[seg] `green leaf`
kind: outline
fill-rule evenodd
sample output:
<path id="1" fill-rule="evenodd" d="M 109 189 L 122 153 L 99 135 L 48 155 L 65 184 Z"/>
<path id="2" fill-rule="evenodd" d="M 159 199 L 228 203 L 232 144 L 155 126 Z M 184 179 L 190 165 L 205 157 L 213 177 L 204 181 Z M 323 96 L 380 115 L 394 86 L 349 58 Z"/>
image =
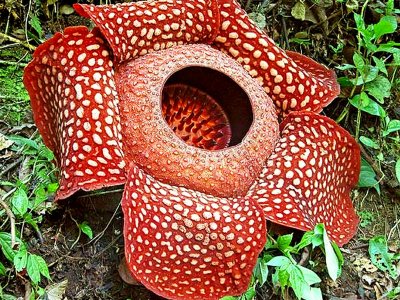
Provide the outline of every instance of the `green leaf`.
<path id="1" fill-rule="evenodd" d="M 303 291 L 304 287 L 308 287 L 304 279 L 303 274 L 299 268 L 295 265 L 294 266 L 293 264 L 288 267 L 287 271 L 289 275 L 289 280 L 290 284 L 293 289 L 294 292 L 298 299 L 301 299 L 303 295 Z"/>
<path id="2" fill-rule="evenodd" d="M 371 187 L 375 188 L 378 193 L 379 195 L 380 193 L 380 189 L 379 184 L 375 177 L 376 177 L 376 175 L 374 171 L 367 161 L 365 159 L 361 158 L 361 169 L 359 178 L 358 187 L 365 187 L 369 188 Z"/>
<path id="3" fill-rule="evenodd" d="M 313 271 L 304 267 L 300 266 L 297 266 L 302 273 L 304 279 L 307 284 L 311 285 L 322 282 L 321 281 L 321 280 L 317 274 Z"/>
<path id="4" fill-rule="evenodd" d="M 37 33 L 40 39 L 43 35 L 43 32 L 39 18 L 35 15 L 34 14 L 30 14 L 30 16 L 29 23 L 32 27 Z"/>
<path id="5" fill-rule="evenodd" d="M 1 261 L 0 263 L 0 276 L 5 276 L 7 271 L 5 267 Z"/>
<path id="6" fill-rule="evenodd" d="M 39 148 L 38 144 L 33 140 L 19 136 L 15 135 L 10 135 L 12 136 L 8 136 L 8 140 L 9 139 L 13 141 L 17 144 L 21 146 L 26 146 L 30 148 L 32 148 L 38 150 Z"/>
<path id="7" fill-rule="evenodd" d="M 379 71 L 383 73 L 387 76 L 388 74 L 386 67 L 386 65 L 383 59 L 378 58 L 374 56 L 372 56 L 373 59 L 377 68 L 379 69 Z"/>
<path id="8" fill-rule="evenodd" d="M 51 183 L 47 185 L 47 187 L 48 193 L 53 194 L 58 190 L 59 186 L 59 184 L 57 183 Z"/>
<path id="9" fill-rule="evenodd" d="M 365 30 L 365 26 L 364 19 L 360 14 L 355 13 L 353 14 L 357 29 L 359 30 L 357 31 L 363 31 Z"/>
<path id="10" fill-rule="evenodd" d="M 400 120 L 390 120 L 387 126 L 386 130 L 383 131 L 383 136 L 386 136 L 393 132 L 399 131 L 400 129 Z"/>
<path id="11" fill-rule="evenodd" d="M 254 286 L 250 286 L 247 291 L 243 294 L 245 300 L 251 300 L 255 297 L 256 293 Z"/>
<path id="12" fill-rule="evenodd" d="M 28 275 L 32 281 L 33 283 L 37 285 L 40 281 L 41 279 L 41 275 L 45 276 L 46 278 L 50 279 L 50 277 L 47 265 L 43 258 L 37 255 L 33 254 L 28 254 L 27 264 L 26 268 Z"/>
<path id="13" fill-rule="evenodd" d="M 279 267 L 283 267 L 289 265 L 291 263 L 290 259 L 284 256 L 276 256 L 267 262 L 267 265 L 270 266 Z"/>
<path id="14" fill-rule="evenodd" d="M 349 101 L 353 106 L 361 110 L 370 114 L 370 115 L 379 116 L 383 118 L 387 115 L 384 109 L 377 103 L 368 97 L 366 93 L 362 92 L 361 94 L 356 95 L 351 99 Z M 367 101 L 369 103 L 366 105 Z"/>
<path id="15" fill-rule="evenodd" d="M 288 249 L 292 240 L 293 236 L 293 234 L 288 234 L 286 235 L 282 235 L 278 237 L 277 241 L 278 249 L 282 252 L 284 253 L 291 249 Z"/>
<path id="16" fill-rule="evenodd" d="M 222 300 L 236 300 L 239 298 L 235 296 L 226 296 L 222 298 L 219 299 Z"/>
<path id="17" fill-rule="evenodd" d="M 360 142 L 361 142 L 368 147 L 375 149 L 380 149 L 380 147 L 376 142 L 369 138 L 365 136 L 360 136 Z"/>
<path id="18" fill-rule="evenodd" d="M 35 254 L 36 258 L 40 273 L 42 275 L 48 279 L 50 279 L 50 276 L 47 264 L 46 261 L 40 256 L 36 255 Z"/>
<path id="19" fill-rule="evenodd" d="M 372 263 L 379 269 L 384 272 L 389 272 L 390 276 L 395 280 L 398 276 L 396 268 L 392 263 L 392 255 L 388 253 L 387 242 L 385 236 L 375 236 L 374 238 L 370 239 L 369 244 L 369 252 Z"/>
<path id="20" fill-rule="evenodd" d="M 13 262 L 16 251 L 12 249 L 11 244 L 11 236 L 9 233 L 5 232 L 0 232 L 0 245 L 2 249 L 2 251 L 7 260 L 8 260 L 11 262 Z"/>
<path id="21" fill-rule="evenodd" d="M 311 287 L 310 289 L 303 292 L 304 299 L 311 300 L 323 300 L 322 293 L 320 288 Z"/>
<path id="22" fill-rule="evenodd" d="M 383 16 L 378 23 L 373 26 L 374 30 L 375 38 L 378 39 L 382 36 L 386 34 L 390 34 L 395 32 L 397 28 L 397 21 L 395 16 L 390 16 L 386 15 L 388 16 Z"/>
<path id="23" fill-rule="evenodd" d="M 372 96 L 380 103 L 382 104 L 384 103 L 384 99 L 390 96 L 391 84 L 389 80 L 385 77 L 379 75 L 372 81 L 365 84 L 365 91 L 366 91 Z"/>
<path id="24" fill-rule="evenodd" d="M 263 286 L 264 284 L 267 280 L 269 271 L 268 272 L 268 268 L 267 261 L 263 258 L 258 258 L 257 263 L 254 270 L 254 276 L 259 282 L 260 286 Z"/>
<path id="25" fill-rule="evenodd" d="M 91 239 L 93 238 L 93 234 L 92 230 L 87 221 L 85 221 L 80 224 L 79 225 L 80 230 Z"/>
<path id="26" fill-rule="evenodd" d="M 37 285 L 39 283 L 40 279 L 40 273 L 38 263 L 35 255 L 33 254 L 29 254 L 28 256 L 26 269 L 27 269 L 28 276 L 29 276 L 33 283 Z"/>
<path id="27" fill-rule="evenodd" d="M 395 167 L 395 171 L 396 177 L 399 183 L 400 181 L 400 158 L 398 159 L 397 160 Z"/>
<path id="28" fill-rule="evenodd" d="M 360 53 L 356 52 L 353 55 L 353 60 L 354 64 L 358 70 L 362 73 L 364 69 L 365 65 L 365 62 L 363 57 Z"/>
<path id="29" fill-rule="evenodd" d="M 23 188 L 18 188 L 13 195 L 12 200 L 11 198 L 12 210 L 16 215 L 22 216 L 27 212 L 29 204 L 28 196 Z"/>
<path id="30" fill-rule="evenodd" d="M 326 230 L 325 230 L 323 235 L 326 260 L 327 270 L 329 275 L 332 280 L 336 281 L 339 276 L 340 276 L 341 270 L 339 263 L 338 256 L 337 258 L 336 253 L 331 244 L 331 242 L 327 234 Z"/>
<path id="31" fill-rule="evenodd" d="M 16 253 L 14 257 L 14 266 L 17 272 L 21 272 L 22 270 L 26 268 L 27 263 L 28 253 L 26 249 L 22 249 Z"/>

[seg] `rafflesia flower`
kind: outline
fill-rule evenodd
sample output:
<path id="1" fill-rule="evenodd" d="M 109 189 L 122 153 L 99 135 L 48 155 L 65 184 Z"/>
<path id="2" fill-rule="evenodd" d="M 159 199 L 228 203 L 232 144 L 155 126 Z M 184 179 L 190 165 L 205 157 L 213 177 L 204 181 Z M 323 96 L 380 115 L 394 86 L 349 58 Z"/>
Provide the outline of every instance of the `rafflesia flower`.
<path id="1" fill-rule="evenodd" d="M 93 20 L 97 26 L 91 32 L 85 27 L 69 27 L 40 46 L 25 71 L 24 82 L 31 98 L 35 121 L 47 146 L 54 151 L 60 170 L 60 187 L 55 199 L 64 199 L 80 189 L 87 191 L 125 183 L 123 199 L 125 251 L 127 264 L 134 277 L 155 293 L 170 299 L 217 299 L 226 295 L 238 295 L 246 291 L 255 262 L 266 240 L 266 219 L 279 224 L 303 230 L 310 230 L 318 223 L 324 223 L 330 238 L 340 245 L 346 243 L 355 233 L 358 221 L 349 196 L 350 189 L 356 184 L 360 167 L 359 150 L 353 138 L 333 121 L 318 114 L 339 92 L 334 73 L 303 55 L 282 50 L 252 22 L 234 0 L 160 0 L 156 1 L 103 6 L 74 5 L 78 13 Z"/>

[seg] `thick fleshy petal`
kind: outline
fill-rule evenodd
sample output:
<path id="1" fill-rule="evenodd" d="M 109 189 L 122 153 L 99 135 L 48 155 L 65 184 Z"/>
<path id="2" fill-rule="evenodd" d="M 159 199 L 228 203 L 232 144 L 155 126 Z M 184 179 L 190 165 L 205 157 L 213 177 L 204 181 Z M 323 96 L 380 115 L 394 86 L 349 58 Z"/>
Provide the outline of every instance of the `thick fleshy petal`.
<path id="1" fill-rule="evenodd" d="M 308 112 L 292 112 L 281 125 L 282 136 L 260 177 L 250 190 L 247 197 L 257 200 L 263 208 L 266 218 L 275 223 L 303 230 L 309 230 L 319 223 L 324 223 L 330 237 L 339 245 L 343 245 L 353 237 L 357 229 L 358 219 L 349 196 L 350 191 L 357 183 L 360 170 L 360 153 L 359 146 L 349 133 L 327 117 Z"/>
<path id="2" fill-rule="evenodd" d="M 46 145 L 54 152 L 61 171 L 60 187 L 55 199 L 64 199 L 80 189 L 91 190 L 124 183 L 125 179 L 118 106 L 118 99 L 114 84 L 113 65 L 103 39 L 99 35 L 98 31 L 89 32 L 86 27 L 69 27 L 62 33 L 56 33 L 53 38 L 38 47 L 34 54 L 32 62 L 26 67 L 24 75 L 24 84 L 29 93 L 35 121 Z"/>
<path id="3" fill-rule="evenodd" d="M 78 13 L 85 17 L 92 19 L 99 28 L 111 46 L 116 61 L 121 62 L 152 51 L 165 49 L 177 45 L 189 43 L 211 43 L 216 36 L 219 25 L 218 5 L 216 0 L 159 0 L 157 1 L 146 1 L 131 3 L 127 3 L 112 5 L 99 5 L 101 6 L 75 4 L 74 7 Z"/>
<path id="4" fill-rule="evenodd" d="M 265 158 L 271 154 L 279 135 L 277 119 L 272 101 L 265 93 L 260 85 L 244 71 L 242 67 L 231 58 L 207 45 L 196 44 L 180 46 L 152 53 L 121 65 L 116 72 L 116 80 L 121 101 L 121 118 L 126 160 L 135 162 L 149 174 L 166 183 L 182 186 L 221 197 L 235 197 L 239 195 L 245 195 L 265 164 Z M 168 125 L 162 113 L 162 107 L 160 103 L 164 88 L 171 84 L 183 84 L 202 91 L 219 103 L 229 119 L 232 130 L 232 140 L 236 140 L 236 144 L 232 144 L 227 148 L 216 151 L 208 151 L 186 144 Z"/>
<path id="5" fill-rule="evenodd" d="M 134 276 L 153 292 L 169 299 L 218 299 L 226 295 L 238 295 L 246 291 L 258 255 L 262 250 L 266 240 L 266 226 L 262 209 L 252 200 L 215 197 L 187 189 L 171 186 L 157 181 L 142 171 L 136 166 L 132 164 L 122 201 L 124 220 L 125 251 L 127 264 Z"/>
<path id="6" fill-rule="evenodd" d="M 340 90 L 336 80 L 336 74 L 324 66 L 301 54 L 280 49 L 274 42 L 251 21 L 246 13 L 235 0 L 219 0 L 220 12 L 220 30 L 214 44 L 217 48 L 229 54 L 242 64 L 245 69 L 262 83 L 266 92 L 274 101 L 280 114 L 284 116 L 290 112 L 303 110 L 319 112 L 337 96 Z"/>

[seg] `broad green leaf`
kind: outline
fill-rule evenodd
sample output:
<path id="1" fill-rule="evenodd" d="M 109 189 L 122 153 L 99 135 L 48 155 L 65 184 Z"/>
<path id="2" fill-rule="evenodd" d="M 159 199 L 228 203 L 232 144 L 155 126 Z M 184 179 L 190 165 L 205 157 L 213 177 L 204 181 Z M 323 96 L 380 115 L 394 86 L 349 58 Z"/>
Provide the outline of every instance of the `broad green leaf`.
<path id="1" fill-rule="evenodd" d="M 323 244 L 323 239 L 324 225 L 322 224 L 317 224 L 314 229 L 313 231 L 312 240 L 311 240 L 313 247 L 313 249 Z"/>
<path id="2" fill-rule="evenodd" d="M 310 289 L 308 290 L 303 291 L 303 293 L 304 299 L 311 300 L 323 300 L 322 293 L 320 288 L 310 287 Z"/>
<path id="3" fill-rule="evenodd" d="M 40 282 L 41 278 L 41 274 L 49 278 L 49 276 L 47 266 L 43 259 L 39 256 L 34 254 L 28 254 L 27 264 L 26 268 L 28 275 L 33 283 L 37 285 Z M 42 274 L 45 273 L 46 275 Z M 47 274 L 46 272 L 47 269 Z"/>
<path id="4" fill-rule="evenodd" d="M 378 102 L 382 104 L 384 103 L 384 99 L 390 96 L 391 84 L 389 80 L 386 77 L 382 76 L 377 76 L 374 80 L 365 84 L 365 91 L 368 91 L 369 94 L 375 98 Z"/>
<path id="5" fill-rule="evenodd" d="M 358 31 L 362 31 L 365 30 L 365 25 L 363 17 L 360 14 L 354 13 L 354 18 Z"/>
<path id="6" fill-rule="evenodd" d="M 27 212 L 29 204 L 28 196 L 23 188 L 18 188 L 13 195 L 12 200 L 11 198 L 12 210 L 16 215 L 22 216 Z"/>
<path id="7" fill-rule="evenodd" d="M 37 264 L 39 268 L 40 274 L 47 278 L 48 279 L 50 279 L 50 276 L 47 264 L 43 258 L 41 256 L 35 255 L 36 257 Z"/>
<path id="8" fill-rule="evenodd" d="M 369 138 L 365 136 L 360 136 L 360 142 L 361 142 L 368 147 L 375 149 L 380 149 L 380 147 L 376 142 Z"/>
<path id="9" fill-rule="evenodd" d="M 290 259 L 284 256 L 277 256 L 268 261 L 267 264 L 268 266 L 281 267 L 289 265 L 291 263 Z"/>
<path id="10" fill-rule="evenodd" d="M 314 233 L 313 231 L 308 231 L 304 233 L 301 240 L 295 247 L 297 252 L 302 249 L 311 244 Z"/>
<path id="11" fill-rule="evenodd" d="M 383 73 L 387 76 L 388 74 L 386 67 L 386 65 L 383 59 L 378 58 L 374 56 L 372 56 L 373 59 L 377 68 L 379 69 L 379 71 Z"/>
<path id="12" fill-rule="evenodd" d="M 305 281 L 308 283 L 306 284 L 312 285 L 321 282 L 321 280 L 317 274 L 313 271 L 304 267 L 299 265 L 300 266 L 297 266 L 302 273 Z"/>
<path id="13" fill-rule="evenodd" d="M 398 182 L 400 182 L 400 158 L 398 159 L 397 160 L 395 167 L 395 172 Z"/>
<path id="14" fill-rule="evenodd" d="M 392 261 L 392 255 L 388 253 L 387 242 L 384 236 L 375 236 L 374 238 L 370 239 L 369 244 L 369 252 L 372 263 L 379 269 L 384 272 L 389 272 L 390 276 L 395 280 L 398 276 L 396 268 Z"/>
<path id="15" fill-rule="evenodd" d="M 374 30 L 375 38 L 378 39 L 382 36 L 386 34 L 390 34 L 395 32 L 397 28 L 397 20 L 395 16 L 390 16 L 386 15 L 388 16 L 383 16 L 378 23 L 374 25 Z"/>
<path id="16" fill-rule="evenodd" d="M 371 115 L 378 116 L 382 117 L 382 118 L 386 116 L 386 113 L 384 109 L 377 103 L 371 99 L 369 99 L 369 101 L 368 105 L 363 105 L 362 103 L 362 99 L 365 103 L 365 97 L 361 98 L 359 93 L 358 95 L 356 95 L 351 99 L 349 101 L 353 106 L 361 110 L 370 114 Z M 366 93 L 362 92 L 362 95 L 366 95 Z"/>
<path id="17" fill-rule="evenodd" d="M 7 260 L 8 260 L 11 262 L 13 262 L 16 251 L 12 249 L 11 244 L 11 236 L 9 233 L 5 232 L 0 232 L 0 245 L 2 249 L 2 251 Z"/>
<path id="18" fill-rule="evenodd" d="M 278 269 L 277 274 L 276 272 L 277 276 L 276 278 L 278 281 L 274 283 L 276 284 L 275 285 L 279 282 L 280 286 L 283 288 L 287 286 L 289 281 L 289 273 L 287 272 L 287 268 L 283 269 Z"/>
<path id="19" fill-rule="evenodd" d="M 236 300 L 239 298 L 235 296 L 226 296 L 222 298 L 219 299 L 222 300 Z"/>
<path id="20" fill-rule="evenodd" d="M 353 55 L 353 60 L 354 64 L 358 70 L 362 73 L 364 72 L 365 62 L 363 57 L 360 53 L 356 52 Z"/>
<path id="21" fill-rule="evenodd" d="M 28 146 L 26 147 L 32 148 L 38 150 L 39 147 L 37 143 L 33 140 L 19 136 L 15 135 L 10 135 L 12 136 L 8 136 L 8 140 L 9 139 L 13 141 L 17 144 L 21 146 Z"/>
<path id="22" fill-rule="evenodd" d="M 376 175 L 374 171 L 367 161 L 365 159 L 361 158 L 361 169 L 359 178 L 358 187 L 364 187 L 371 188 L 371 187 L 375 188 L 378 193 L 379 195 L 380 193 L 380 189 L 379 184 L 375 177 L 376 177 Z"/>
<path id="23" fill-rule="evenodd" d="M 22 249 L 15 254 L 14 259 L 14 266 L 17 272 L 19 272 L 26 268 L 27 263 L 28 253 L 26 249 Z"/>
<path id="24" fill-rule="evenodd" d="M 293 237 L 293 234 L 286 234 L 288 235 L 283 235 L 279 236 L 277 240 L 278 248 L 278 249 L 284 253 L 289 250 L 291 250 L 287 248 L 289 247 Z"/>
<path id="25" fill-rule="evenodd" d="M 393 132 L 399 131 L 400 129 L 400 120 L 390 120 L 387 126 L 386 130 L 384 130 L 383 135 L 384 136 L 386 136 Z"/>
<path id="26" fill-rule="evenodd" d="M 335 251 L 334 250 L 331 244 L 331 242 L 327 234 L 327 233 L 325 229 L 323 236 L 324 240 L 324 244 L 326 259 L 327 270 L 329 275 L 332 280 L 336 281 L 340 274 L 341 269 L 339 265 L 339 261 Z"/>
<path id="27" fill-rule="evenodd" d="M 289 280 L 290 284 L 293 289 L 294 292 L 298 299 L 301 299 L 303 295 L 303 291 L 304 287 L 308 287 L 308 286 L 304 279 L 303 274 L 297 266 L 292 264 L 288 267 L 287 271 L 289 275 Z"/>
<path id="28" fill-rule="evenodd" d="M 93 238 L 93 234 L 92 230 L 87 221 L 85 221 L 80 224 L 79 225 L 80 230 L 91 239 Z"/>

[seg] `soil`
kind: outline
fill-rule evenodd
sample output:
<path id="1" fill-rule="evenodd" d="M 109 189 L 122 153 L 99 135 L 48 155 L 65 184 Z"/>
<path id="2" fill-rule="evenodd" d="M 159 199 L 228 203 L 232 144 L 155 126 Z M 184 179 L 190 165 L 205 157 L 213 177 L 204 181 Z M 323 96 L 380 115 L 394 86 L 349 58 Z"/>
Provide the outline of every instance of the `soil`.
<path id="1" fill-rule="evenodd" d="M 40 236 L 25 226 L 24 235 L 32 252 L 42 255 L 48 264 L 53 282 L 42 280 L 42 286 L 53 284 L 68 280 L 64 299 L 130 299 L 137 300 L 162 299 L 142 286 L 129 285 L 123 282 L 118 272 L 119 265 L 124 255 L 122 229 L 123 220 L 121 208 L 117 205 L 121 195 L 116 192 L 101 197 L 82 195 L 56 204 L 49 200 L 49 205 L 54 210 L 47 212 L 40 227 L 41 231 Z M 400 198 L 398 194 L 398 186 L 390 184 L 395 176 L 391 174 L 385 181 L 381 196 L 372 190 L 355 190 L 352 196 L 358 212 L 371 212 L 373 217 L 369 224 L 360 228 L 353 240 L 342 248 L 345 261 L 341 277 L 335 283 L 328 279 L 324 270 L 323 256 L 317 252 L 312 255 L 310 259 L 318 264 L 319 275 L 324 279 L 321 285 L 325 298 L 334 300 L 341 299 L 383 299 L 384 293 L 400 284 L 372 265 L 369 259 L 368 248 L 368 241 L 372 236 L 381 235 L 389 237 L 389 247 L 393 253 L 400 253 Z M 283 47 L 301 52 L 331 67 L 350 62 L 356 43 L 353 32 L 346 30 L 351 23 L 343 5 L 332 3 L 326 7 L 313 7 L 314 15 L 329 17 L 327 21 L 299 21 L 289 15 L 293 4 L 289 1 L 272 1 L 267 12 L 266 31 Z M 81 24 L 88 24 L 87 21 L 75 15 L 60 15 L 56 18 L 42 16 L 47 22 L 45 28 L 46 36 L 67 26 Z M 17 274 L 11 280 L 4 291 L 23 298 L 29 286 L 23 274 Z M 343 102 L 348 92 L 345 88 L 341 97 L 327 108 L 323 112 L 334 119 L 339 116 L 344 106 Z M 267 285 L 257 291 L 257 299 L 279 299 L 274 288 Z M 77 224 L 86 220 L 94 232 L 94 237 L 91 241 L 83 234 L 79 235 Z M 354 128 L 354 113 L 350 115 L 341 125 L 350 131 Z M 328 45 L 337 46 L 339 41 L 344 42 L 344 50 L 339 54 L 333 54 Z M 310 43 L 289 43 L 289 39 L 300 36 L 300 32 Z M 19 170 L 19 164 L 15 164 L 4 176 L 11 179 Z M 393 107 L 393 117 L 399 118 L 400 111 L 395 111 L 396 104 L 389 102 L 388 107 Z M 6 135 L 12 129 L 1 123 L 0 131 Z M 9 165 L 18 161 L 16 157 L 0 162 Z M 25 120 L 29 125 L 33 123 L 29 112 Z M 16 6 L 14 12 L 21 15 L 21 6 Z M 374 21 L 378 16 L 369 13 L 370 21 Z M 47 7 L 53 9 L 52 5 L 47 2 Z M 13 134 L 18 134 L 18 130 L 14 130 Z M 292 299 L 291 295 L 287 295 L 287 299 Z M 396 152 L 389 149 L 388 153 Z"/>

